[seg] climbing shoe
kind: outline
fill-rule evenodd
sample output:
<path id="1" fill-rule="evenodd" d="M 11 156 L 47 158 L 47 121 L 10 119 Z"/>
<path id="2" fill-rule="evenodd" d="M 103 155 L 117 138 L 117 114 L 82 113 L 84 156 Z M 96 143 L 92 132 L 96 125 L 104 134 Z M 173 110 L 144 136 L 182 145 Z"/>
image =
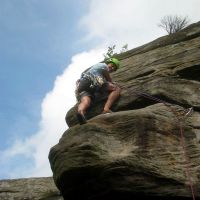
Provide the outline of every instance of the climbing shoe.
<path id="1" fill-rule="evenodd" d="M 109 114 L 114 113 L 110 110 L 103 110 L 102 114 Z"/>
<path id="2" fill-rule="evenodd" d="M 77 119 L 80 125 L 87 123 L 87 121 L 84 115 L 79 113 L 76 114 L 77 118 Z"/>

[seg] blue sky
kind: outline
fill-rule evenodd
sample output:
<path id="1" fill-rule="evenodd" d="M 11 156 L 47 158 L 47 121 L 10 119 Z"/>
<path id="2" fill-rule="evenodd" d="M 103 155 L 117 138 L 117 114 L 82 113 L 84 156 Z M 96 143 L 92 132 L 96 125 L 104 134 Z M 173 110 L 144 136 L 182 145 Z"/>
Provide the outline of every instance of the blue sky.
<path id="1" fill-rule="evenodd" d="M 0 179 L 40 176 L 50 176 L 51 172 L 48 160 L 48 156 L 49 148 L 57 143 L 63 132 L 68 128 L 64 120 L 66 112 L 75 104 L 75 100 L 73 91 L 76 80 L 83 69 L 101 60 L 103 55 L 109 45 L 116 44 L 119 49 L 126 43 L 130 49 L 141 45 L 167 34 L 161 29 L 157 25 L 163 16 L 176 14 L 189 17 L 191 24 L 200 20 L 200 14 L 198 10 L 200 6 L 199 0 L 150 0 L 75 0 L 0 0 L 0 89 L 1 93 L 0 98 L 0 128 L 1 132 L 0 137 Z"/>
<path id="2" fill-rule="evenodd" d="M 40 104 L 45 93 L 51 89 L 56 75 L 62 72 L 67 63 L 69 63 L 71 57 L 74 53 L 82 50 L 77 41 L 83 33 L 76 25 L 81 13 L 87 10 L 82 1 L 77 1 L 74 4 L 73 1 L 56 0 L 44 0 L 40 1 L 30 0 L 0 0 L 0 7 L 0 79 L 1 83 L 0 116 L 0 125 L 1 133 L 0 138 L 1 144 L 0 149 L 7 147 L 15 134 L 23 136 L 34 132 L 37 128 L 36 124 L 40 116 Z"/>
<path id="3" fill-rule="evenodd" d="M 78 43 L 79 38 L 83 34 L 77 25 L 81 13 L 86 11 L 87 7 L 85 6 L 84 1 L 48 0 L 1 0 L 0 3 L 0 81 L 0 89 L 1 93 L 0 102 L 0 150 L 7 148 L 18 138 L 23 138 L 35 133 L 38 128 L 37 122 L 39 121 L 40 117 L 41 102 L 45 95 L 53 86 L 56 75 L 60 74 L 69 62 L 72 55 L 84 49 Z"/>

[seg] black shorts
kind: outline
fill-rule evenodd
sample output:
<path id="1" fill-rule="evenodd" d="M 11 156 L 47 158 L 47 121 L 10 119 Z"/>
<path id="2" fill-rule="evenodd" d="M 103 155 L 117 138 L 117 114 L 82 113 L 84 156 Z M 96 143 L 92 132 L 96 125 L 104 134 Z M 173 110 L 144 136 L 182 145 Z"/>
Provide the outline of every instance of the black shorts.
<path id="1" fill-rule="evenodd" d="M 107 83 L 104 83 L 103 86 L 99 87 L 100 88 L 96 87 L 91 87 L 92 84 L 90 80 L 86 79 L 81 79 L 78 86 L 76 93 L 77 102 L 78 101 L 79 101 L 83 98 L 81 97 L 87 96 L 91 97 L 92 101 L 94 102 L 96 94 L 97 93 L 103 93 L 107 91 Z"/>
<path id="2" fill-rule="evenodd" d="M 79 85 L 78 85 L 76 93 L 76 97 L 78 101 L 80 101 L 82 97 L 86 96 L 90 96 L 93 100 L 94 96 L 94 89 L 91 88 L 91 81 L 87 79 L 80 79 Z"/>

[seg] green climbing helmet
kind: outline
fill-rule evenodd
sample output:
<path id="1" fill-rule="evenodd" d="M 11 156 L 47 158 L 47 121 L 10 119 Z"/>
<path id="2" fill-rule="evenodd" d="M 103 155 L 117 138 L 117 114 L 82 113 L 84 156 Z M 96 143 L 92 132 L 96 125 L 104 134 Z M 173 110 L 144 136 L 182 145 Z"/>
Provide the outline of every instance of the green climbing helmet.
<path id="1" fill-rule="evenodd" d="M 118 69 L 120 65 L 120 63 L 118 59 L 114 58 L 110 58 L 108 61 L 108 63 L 113 63 L 117 68 Z"/>

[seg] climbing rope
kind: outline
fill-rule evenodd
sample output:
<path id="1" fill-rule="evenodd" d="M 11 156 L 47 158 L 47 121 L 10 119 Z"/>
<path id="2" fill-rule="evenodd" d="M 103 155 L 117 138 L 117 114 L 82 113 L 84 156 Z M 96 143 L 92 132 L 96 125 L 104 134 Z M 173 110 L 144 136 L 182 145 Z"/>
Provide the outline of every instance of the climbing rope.
<path id="1" fill-rule="evenodd" d="M 170 109 L 170 110 L 175 116 L 178 123 L 178 125 L 180 132 L 180 141 L 183 151 L 183 155 L 185 162 L 186 165 L 185 170 L 185 174 L 187 178 L 189 181 L 190 188 L 193 200 L 195 200 L 194 187 L 191 178 L 189 168 L 189 161 L 186 153 L 186 149 L 184 136 L 183 131 L 183 127 L 182 123 L 185 118 L 192 114 L 193 110 L 193 107 L 186 109 L 182 107 L 177 105 L 177 106 L 181 108 L 181 111 L 179 111 L 171 106 L 173 106 L 174 105 L 170 103 L 158 98 L 143 92 L 135 92 L 137 91 L 133 92 L 138 96 L 141 96 L 155 101 L 158 102 L 162 103 Z"/>

